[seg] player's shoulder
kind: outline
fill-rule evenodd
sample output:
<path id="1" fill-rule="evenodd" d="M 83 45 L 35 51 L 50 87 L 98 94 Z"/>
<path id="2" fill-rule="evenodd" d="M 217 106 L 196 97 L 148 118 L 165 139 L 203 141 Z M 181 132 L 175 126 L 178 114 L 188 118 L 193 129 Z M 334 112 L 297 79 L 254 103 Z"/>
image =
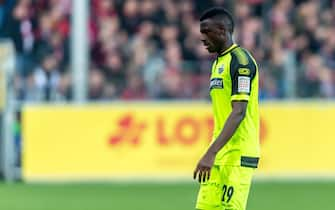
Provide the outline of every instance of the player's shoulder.
<path id="1" fill-rule="evenodd" d="M 231 75 L 235 75 L 237 71 L 248 72 L 248 74 L 255 75 L 255 74 L 257 70 L 257 65 L 255 60 L 252 56 L 249 51 L 241 47 L 238 47 L 231 51 L 231 58 L 232 56 L 231 62 L 231 66 L 230 71 Z"/>
<path id="2" fill-rule="evenodd" d="M 255 59 L 253 57 L 250 52 L 246 49 L 239 46 L 231 51 L 232 61 L 238 63 L 238 64 L 243 66 L 252 65 L 256 65 Z"/>

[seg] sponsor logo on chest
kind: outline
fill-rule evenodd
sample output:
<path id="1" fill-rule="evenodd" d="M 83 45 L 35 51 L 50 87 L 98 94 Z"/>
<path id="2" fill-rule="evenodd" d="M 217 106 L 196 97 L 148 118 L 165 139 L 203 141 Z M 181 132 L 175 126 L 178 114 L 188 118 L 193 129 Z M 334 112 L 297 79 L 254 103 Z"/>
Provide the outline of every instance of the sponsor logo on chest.
<path id="1" fill-rule="evenodd" d="M 213 78 L 212 80 L 211 78 L 210 85 L 210 90 L 215 89 L 223 89 L 223 79 L 221 78 Z"/>

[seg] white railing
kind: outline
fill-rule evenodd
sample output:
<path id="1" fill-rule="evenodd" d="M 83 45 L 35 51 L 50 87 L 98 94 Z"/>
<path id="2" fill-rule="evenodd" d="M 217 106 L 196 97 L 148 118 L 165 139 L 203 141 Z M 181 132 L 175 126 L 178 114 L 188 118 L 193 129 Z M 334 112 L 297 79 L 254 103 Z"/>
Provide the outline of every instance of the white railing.
<path id="1" fill-rule="evenodd" d="M 2 114 L 2 119 L 1 128 L 2 130 L 0 140 L 0 161 L 1 171 L 6 181 L 12 181 L 17 178 L 15 173 L 16 169 L 15 164 L 15 145 L 13 132 L 14 120 L 16 109 L 14 104 L 15 100 L 14 101 L 15 95 L 13 85 L 12 86 L 14 76 L 15 58 L 15 53 L 14 46 L 12 42 L 8 40 L 0 40 L 0 72 L 2 80 L 1 81 L 1 95 L 3 107 L 0 111 Z"/>

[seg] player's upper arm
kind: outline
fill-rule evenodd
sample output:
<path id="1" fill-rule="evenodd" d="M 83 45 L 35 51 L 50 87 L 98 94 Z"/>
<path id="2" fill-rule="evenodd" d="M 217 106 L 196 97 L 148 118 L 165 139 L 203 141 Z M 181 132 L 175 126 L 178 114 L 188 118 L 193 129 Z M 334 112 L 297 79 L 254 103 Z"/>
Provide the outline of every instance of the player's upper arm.
<path id="1" fill-rule="evenodd" d="M 255 77 L 257 68 L 256 65 L 248 53 L 241 48 L 238 48 L 232 52 L 231 55 L 232 57 L 230 69 L 230 74 L 232 83 L 232 87 L 231 100 L 234 101 L 248 101 L 252 88 L 252 82 Z"/>

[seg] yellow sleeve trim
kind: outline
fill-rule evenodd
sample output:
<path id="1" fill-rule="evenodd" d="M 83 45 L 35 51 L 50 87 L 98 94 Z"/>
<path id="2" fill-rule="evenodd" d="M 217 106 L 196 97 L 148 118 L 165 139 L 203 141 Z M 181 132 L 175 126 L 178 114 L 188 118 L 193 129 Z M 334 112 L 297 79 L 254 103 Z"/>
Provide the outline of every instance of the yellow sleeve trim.
<path id="1" fill-rule="evenodd" d="M 249 97 L 251 96 L 247 95 L 234 95 L 231 97 L 231 101 L 236 100 L 238 101 L 243 100 L 249 101 Z"/>

